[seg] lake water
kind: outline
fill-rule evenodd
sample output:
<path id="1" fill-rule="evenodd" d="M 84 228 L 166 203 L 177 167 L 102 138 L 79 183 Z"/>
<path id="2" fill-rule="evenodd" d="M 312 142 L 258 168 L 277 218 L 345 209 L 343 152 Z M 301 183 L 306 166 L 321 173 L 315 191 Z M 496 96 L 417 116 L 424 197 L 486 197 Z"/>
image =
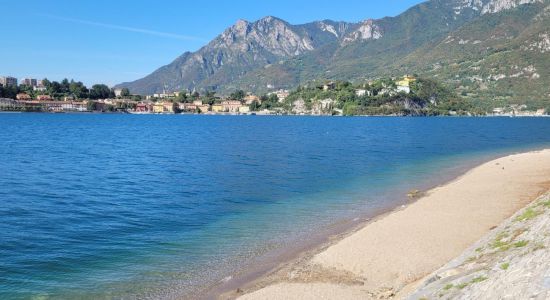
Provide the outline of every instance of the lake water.
<path id="1" fill-rule="evenodd" d="M 404 204 L 406 191 L 416 188 L 428 188 L 450 179 L 469 165 L 499 155 L 550 146 L 550 118 L 363 118 L 226 116 L 47 114 L 0 114 L 0 299 L 118 299 L 182 297 L 202 286 L 224 278 L 253 260 L 289 245 L 344 219 L 376 212 Z"/>

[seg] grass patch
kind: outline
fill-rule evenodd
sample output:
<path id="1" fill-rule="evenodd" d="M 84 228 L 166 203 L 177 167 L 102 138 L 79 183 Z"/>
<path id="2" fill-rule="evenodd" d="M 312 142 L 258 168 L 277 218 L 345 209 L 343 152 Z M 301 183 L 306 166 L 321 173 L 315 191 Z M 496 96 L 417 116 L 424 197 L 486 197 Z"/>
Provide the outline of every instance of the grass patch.
<path id="1" fill-rule="evenodd" d="M 449 284 L 448 284 L 442 289 L 446 290 L 449 290 L 455 286 L 451 283 Z"/>
<path id="2" fill-rule="evenodd" d="M 506 241 L 502 241 L 510 235 L 506 232 L 501 232 L 496 236 L 495 240 L 491 243 L 491 247 L 494 249 L 498 249 L 500 251 L 505 251 L 507 250 L 511 247 L 510 242 Z"/>
<path id="3" fill-rule="evenodd" d="M 507 270 L 509 268 L 510 264 L 508 263 L 502 263 L 500 266 L 501 269 L 503 270 Z"/>
<path id="4" fill-rule="evenodd" d="M 516 218 L 516 221 L 525 221 L 530 220 L 542 214 L 542 212 L 533 210 L 532 208 L 528 208 L 524 213 Z"/>
<path id="5" fill-rule="evenodd" d="M 483 250 L 483 248 L 481 247 L 477 248 L 474 250 L 477 252 L 482 252 Z"/>
<path id="6" fill-rule="evenodd" d="M 538 205 L 546 208 L 550 208 L 550 200 L 547 200 L 542 202 Z"/>
<path id="7" fill-rule="evenodd" d="M 461 290 L 468 286 L 469 284 L 467 281 L 466 283 L 462 283 L 457 285 L 456 287 Z"/>
<path id="8" fill-rule="evenodd" d="M 509 233 L 504 231 L 504 232 L 499 233 L 496 237 L 496 240 L 501 240 L 507 238 L 509 235 Z"/>
<path id="9" fill-rule="evenodd" d="M 471 280 L 471 282 L 472 284 L 482 282 L 488 279 L 488 278 L 484 276 L 480 276 L 478 277 L 477 277 Z"/>
<path id="10" fill-rule="evenodd" d="M 516 248 L 520 248 L 524 247 L 528 245 L 529 241 L 521 240 L 523 241 L 519 241 L 513 244 L 514 247 Z"/>

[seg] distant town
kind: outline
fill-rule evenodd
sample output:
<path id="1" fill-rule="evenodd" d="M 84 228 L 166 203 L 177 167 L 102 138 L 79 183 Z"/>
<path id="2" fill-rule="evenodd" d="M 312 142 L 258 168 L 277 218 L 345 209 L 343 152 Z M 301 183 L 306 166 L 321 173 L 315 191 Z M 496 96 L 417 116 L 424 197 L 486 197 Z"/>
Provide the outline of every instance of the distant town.
<path id="1" fill-rule="evenodd" d="M 111 89 L 105 85 L 98 84 L 89 89 L 80 82 L 70 81 L 66 79 L 61 82 L 51 82 L 47 79 L 41 80 L 26 78 L 19 83 L 17 78 L 7 76 L 0 78 L 0 111 L 31 112 L 50 112 L 54 113 L 67 112 L 112 112 L 140 114 L 164 114 L 187 113 L 216 114 L 278 114 L 283 111 L 279 109 L 271 110 L 262 108 L 262 102 L 282 102 L 290 93 L 286 90 L 280 90 L 260 97 L 240 90 L 227 97 L 220 97 L 211 92 L 207 92 L 203 95 L 191 91 L 167 92 L 144 96 L 131 94 L 128 89 Z"/>
<path id="2" fill-rule="evenodd" d="M 88 88 L 81 82 L 65 79 L 60 82 L 27 78 L 21 80 L 8 76 L 0 77 L 0 111 L 9 112 L 83 113 L 87 112 L 145 114 L 220 114 L 243 115 L 408 115 L 480 115 L 503 116 L 546 116 L 550 110 L 543 108 L 531 109 L 524 105 L 512 105 L 484 111 L 464 101 L 432 80 L 421 79 L 410 75 L 400 77 L 378 79 L 355 85 L 344 81 L 329 81 L 299 87 L 293 91 L 281 89 L 259 96 L 239 89 L 227 96 L 219 96 L 214 92 L 181 91 L 160 93 L 146 96 L 134 95 L 126 88 L 114 89 L 100 83 Z"/>

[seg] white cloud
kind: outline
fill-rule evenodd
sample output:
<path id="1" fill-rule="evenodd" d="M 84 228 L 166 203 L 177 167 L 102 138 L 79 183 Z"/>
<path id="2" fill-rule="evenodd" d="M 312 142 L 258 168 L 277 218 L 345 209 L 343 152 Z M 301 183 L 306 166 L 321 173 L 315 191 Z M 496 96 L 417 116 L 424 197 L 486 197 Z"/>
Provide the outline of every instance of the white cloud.
<path id="1" fill-rule="evenodd" d="M 53 15 L 45 14 L 37 14 L 37 15 L 45 17 L 52 19 L 81 24 L 112 29 L 125 31 L 139 33 L 156 36 L 175 39 L 184 40 L 205 41 L 205 39 L 193 36 L 177 34 L 157 31 L 140 28 L 124 26 L 117 25 L 97 22 L 79 19 L 67 18 Z"/>

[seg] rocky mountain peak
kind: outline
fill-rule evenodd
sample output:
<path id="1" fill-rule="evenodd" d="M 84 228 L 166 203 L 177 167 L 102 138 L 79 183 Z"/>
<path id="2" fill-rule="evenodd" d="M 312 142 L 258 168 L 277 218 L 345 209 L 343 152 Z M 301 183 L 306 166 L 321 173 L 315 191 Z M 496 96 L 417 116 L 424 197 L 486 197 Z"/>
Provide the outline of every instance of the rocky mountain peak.
<path id="1" fill-rule="evenodd" d="M 457 4 L 454 8 L 455 14 L 459 14 L 465 9 L 472 9 L 479 12 L 481 15 L 497 13 L 501 11 L 511 9 L 517 7 L 521 5 L 535 3 L 541 3 L 546 0 L 456 0 Z"/>
<path id="2" fill-rule="evenodd" d="M 243 20 L 239 20 L 231 27 L 225 31 L 207 47 L 211 51 L 217 51 L 220 49 L 226 49 L 236 53 L 243 53 L 263 51 L 268 52 L 275 56 L 288 57 L 298 55 L 314 49 L 313 41 L 307 34 L 296 32 L 293 28 L 293 26 L 282 20 L 271 16 L 267 16 L 253 23 Z"/>
<path id="3" fill-rule="evenodd" d="M 234 31 L 241 32 L 246 31 L 250 23 L 248 21 L 241 19 L 239 19 L 232 28 Z"/>
<path id="4" fill-rule="evenodd" d="M 364 21 L 360 23 L 359 27 L 355 30 L 346 35 L 343 40 L 344 43 L 350 43 L 359 40 L 375 40 L 380 39 L 383 35 L 381 28 L 376 24 L 374 20 L 370 19 Z"/>
<path id="5" fill-rule="evenodd" d="M 529 4 L 538 2 L 541 3 L 545 1 L 543 0 L 489 0 L 491 1 L 487 1 L 481 10 L 481 14 L 496 13 L 500 12 L 501 11 L 511 9 L 524 4 Z"/>
<path id="6" fill-rule="evenodd" d="M 315 22 L 316 26 L 323 32 L 327 32 L 333 35 L 338 39 L 339 39 L 344 36 L 349 29 L 352 24 L 351 23 L 343 22 L 336 22 L 328 20 L 323 20 L 325 21 L 321 21 Z"/>

